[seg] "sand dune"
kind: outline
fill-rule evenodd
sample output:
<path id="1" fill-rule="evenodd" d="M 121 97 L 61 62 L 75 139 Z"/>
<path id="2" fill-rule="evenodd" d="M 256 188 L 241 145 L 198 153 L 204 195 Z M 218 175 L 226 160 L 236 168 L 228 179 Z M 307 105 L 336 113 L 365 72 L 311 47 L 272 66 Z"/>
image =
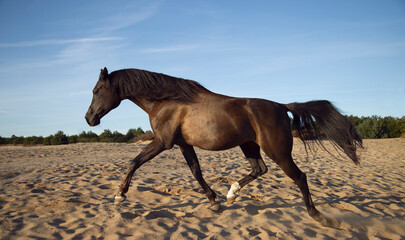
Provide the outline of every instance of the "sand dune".
<path id="1" fill-rule="evenodd" d="M 365 150 L 361 151 L 361 166 L 356 166 L 348 159 L 336 159 L 320 149 L 314 154 L 306 155 L 303 144 L 295 139 L 293 156 L 301 170 L 307 174 L 313 199 L 318 209 L 339 223 L 339 229 L 323 227 L 308 216 L 298 188 L 270 159 L 265 159 L 269 172 L 243 189 L 234 203 L 226 203 L 226 194 L 231 183 L 239 179 L 250 171 L 249 166 L 239 149 L 217 152 L 210 152 L 197 149 L 205 179 L 218 194 L 223 207 L 219 214 L 207 209 L 209 203 L 198 184 L 193 178 L 178 148 L 164 152 L 136 172 L 125 202 L 114 206 L 113 199 L 129 162 L 146 144 L 89 143 L 60 146 L 4 146 L 0 147 L 0 239 L 199 239 L 346 239 L 405 239 L 405 139 L 387 139 L 383 140 L 365 140 Z"/>

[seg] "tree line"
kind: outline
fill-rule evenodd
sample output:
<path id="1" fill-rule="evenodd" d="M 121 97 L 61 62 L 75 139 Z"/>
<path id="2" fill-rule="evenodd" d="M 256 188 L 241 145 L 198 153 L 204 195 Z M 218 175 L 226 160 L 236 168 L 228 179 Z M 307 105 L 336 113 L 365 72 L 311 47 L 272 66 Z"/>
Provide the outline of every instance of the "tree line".
<path id="1" fill-rule="evenodd" d="M 135 129 L 129 129 L 127 133 L 123 134 L 117 131 L 112 132 L 111 130 L 107 129 L 105 130 L 99 135 L 91 131 L 83 131 L 78 135 L 73 135 L 67 136 L 63 131 L 59 131 L 56 133 L 46 137 L 38 136 L 31 136 L 27 137 L 19 136 L 12 135 L 10 138 L 0 137 L 0 144 L 11 144 L 36 145 L 40 144 L 47 145 L 57 145 L 73 143 L 86 142 L 128 142 L 126 143 L 134 142 L 139 139 L 144 140 L 150 139 L 153 134 L 149 131 L 145 132 L 140 128 Z M 145 139 L 142 138 L 143 135 Z"/>
<path id="2" fill-rule="evenodd" d="M 352 116 L 347 116 L 348 118 L 356 128 L 361 138 L 366 139 L 373 139 L 390 138 L 405 137 L 405 115 L 401 118 L 387 117 L 381 117 L 376 115 L 369 117 L 359 117 L 351 115 Z"/>
<path id="3" fill-rule="evenodd" d="M 12 144 L 35 145 L 39 144 L 48 145 L 56 145 L 83 142 L 128 142 L 126 143 L 134 142 L 139 139 L 144 140 L 149 140 L 153 138 L 153 133 L 149 131 L 145 132 L 140 128 L 135 129 L 129 129 L 125 135 L 117 131 L 112 132 L 111 130 L 107 129 L 105 130 L 99 135 L 91 131 L 84 131 L 77 135 L 67 136 L 63 131 L 59 131 L 56 133 L 47 137 L 37 136 L 24 137 L 20 136 L 19 137 L 14 135 L 9 138 L 1 137 L 0 135 L 0 144 Z M 348 118 L 356 128 L 362 139 L 373 139 L 390 138 L 405 137 L 405 116 L 401 118 L 372 116 L 370 117 L 359 117 L 351 115 Z"/>
<path id="4" fill-rule="evenodd" d="M 375 139 L 392 138 L 405 137 L 405 115 L 401 118 L 387 117 L 381 117 L 376 115 L 369 117 L 359 117 L 351 115 L 350 116 L 346 116 L 356 129 L 358 133 L 362 139 Z M 315 121 L 315 127 L 321 139 L 326 137 Z M 298 137 L 297 129 L 293 129 L 293 136 Z M 292 118 L 291 121 L 292 124 Z"/>

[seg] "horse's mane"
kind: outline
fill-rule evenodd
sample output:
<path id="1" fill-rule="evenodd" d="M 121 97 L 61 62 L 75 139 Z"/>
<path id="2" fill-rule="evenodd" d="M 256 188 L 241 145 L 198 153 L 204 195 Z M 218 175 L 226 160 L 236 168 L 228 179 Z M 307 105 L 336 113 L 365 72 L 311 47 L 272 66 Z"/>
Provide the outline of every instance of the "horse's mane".
<path id="1" fill-rule="evenodd" d="M 112 87 L 115 88 L 118 93 L 123 98 L 136 97 L 140 97 L 150 101 L 172 100 L 182 102 L 192 102 L 197 94 L 200 92 L 210 92 L 205 87 L 201 86 L 198 82 L 174 77 L 159 73 L 150 72 L 145 70 L 133 69 L 122 69 L 110 73 L 109 76 Z"/>

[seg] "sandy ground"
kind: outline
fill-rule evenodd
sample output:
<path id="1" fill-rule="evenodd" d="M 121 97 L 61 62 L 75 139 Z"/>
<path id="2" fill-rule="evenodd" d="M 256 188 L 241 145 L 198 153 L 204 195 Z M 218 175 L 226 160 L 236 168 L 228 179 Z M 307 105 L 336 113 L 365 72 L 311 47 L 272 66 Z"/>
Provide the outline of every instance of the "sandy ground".
<path id="1" fill-rule="evenodd" d="M 293 156 L 301 170 L 307 173 L 310 188 L 316 207 L 326 215 L 340 222 L 339 229 L 324 227 L 308 216 L 298 188 L 270 159 L 264 158 L 269 170 L 266 175 L 246 186 L 233 204 L 226 203 L 226 194 L 231 183 L 239 179 L 250 171 L 248 163 L 238 148 L 219 152 L 210 152 L 197 149 L 205 179 L 217 193 L 222 204 L 222 210 L 219 214 L 208 209 L 209 202 L 192 176 L 178 148 L 164 152 L 136 172 L 125 202 L 114 206 L 113 198 L 124 175 L 129 162 L 146 144 L 95 143 L 58 146 L 0 146 L 0 239 L 311 239 L 405 239 L 405 139 L 387 139 L 383 140 L 365 140 L 365 150 L 361 151 L 361 166 L 356 166 L 348 159 L 335 159 L 322 150 L 307 156 L 302 143 L 295 139 Z"/>

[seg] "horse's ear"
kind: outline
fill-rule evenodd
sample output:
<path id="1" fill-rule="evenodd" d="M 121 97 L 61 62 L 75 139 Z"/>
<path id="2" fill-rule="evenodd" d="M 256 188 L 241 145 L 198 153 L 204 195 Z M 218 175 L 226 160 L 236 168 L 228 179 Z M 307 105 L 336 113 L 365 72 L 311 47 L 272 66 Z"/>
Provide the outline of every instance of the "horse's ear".
<path id="1" fill-rule="evenodd" d="M 105 69 L 101 69 L 100 75 L 100 79 L 107 79 L 108 75 L 108 71 L 106 67 L 103 68 Z"/>

